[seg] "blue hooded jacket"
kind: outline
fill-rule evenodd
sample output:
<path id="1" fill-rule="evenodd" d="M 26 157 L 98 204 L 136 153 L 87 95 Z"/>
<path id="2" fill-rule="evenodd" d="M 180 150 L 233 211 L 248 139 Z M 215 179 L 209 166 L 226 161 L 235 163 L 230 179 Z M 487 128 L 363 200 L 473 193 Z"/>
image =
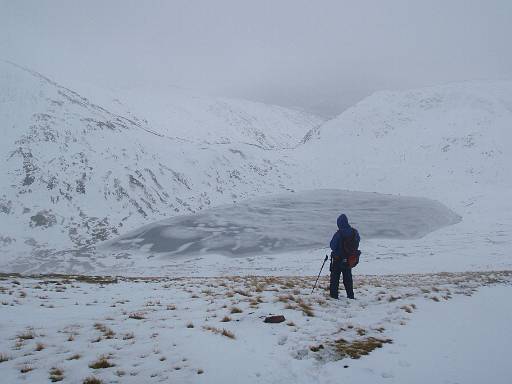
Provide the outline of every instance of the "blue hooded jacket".
<path id="1" fill-rule="evenodd" d="M 330 247 L 334 254 L 334 255 L 343 257 L 344 259 L 346 256 L 342 246 L 342 238 L 351 237 L 355 230 L 355 236 L 358 244 L 360 240 L 360 237 L 358 231 L 350 226 L 348 222 L 347 216 L 345 214 L 341 214 L 337 220 L 338 230 L 333 236 L 330 243 Z"/>

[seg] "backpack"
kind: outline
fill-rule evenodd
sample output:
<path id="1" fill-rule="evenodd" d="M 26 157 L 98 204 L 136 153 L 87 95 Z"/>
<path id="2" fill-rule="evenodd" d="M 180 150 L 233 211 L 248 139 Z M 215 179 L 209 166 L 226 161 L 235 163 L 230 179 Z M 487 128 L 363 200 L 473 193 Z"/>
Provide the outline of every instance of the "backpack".
<path id="1" fill-rule="evenodd" d="M 356 232 L 353 228 L 353 234 L 349 237 L 343 238 L 342 242 L 343 249 L 345 253 L 346 257 L 346 261 L 349 267 L 354 268 L 359 262 L 359 258 L 362 252 L 358 250 L 359 244 L 356 238 Z"/>

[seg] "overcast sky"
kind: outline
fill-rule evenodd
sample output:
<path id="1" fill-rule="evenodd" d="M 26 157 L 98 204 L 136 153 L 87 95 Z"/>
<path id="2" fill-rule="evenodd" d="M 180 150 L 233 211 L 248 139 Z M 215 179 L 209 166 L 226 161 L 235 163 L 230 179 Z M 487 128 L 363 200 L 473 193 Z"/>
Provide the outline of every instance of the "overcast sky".
<path id="1" fill-rule="evenodd" d="M 114 89 L 161 85 L 173 85 L 211 94 L 243 98 L 302 108 L 326 115 L 333 115 L 376 90 L 408 88 L 470 79 L 512 79 L 512 0 L 442 0 L 366 1 L 238 0 L 98 1 L 0 0 L 0 57 L 34 69 L 68 85 L 83 82 Z"/>

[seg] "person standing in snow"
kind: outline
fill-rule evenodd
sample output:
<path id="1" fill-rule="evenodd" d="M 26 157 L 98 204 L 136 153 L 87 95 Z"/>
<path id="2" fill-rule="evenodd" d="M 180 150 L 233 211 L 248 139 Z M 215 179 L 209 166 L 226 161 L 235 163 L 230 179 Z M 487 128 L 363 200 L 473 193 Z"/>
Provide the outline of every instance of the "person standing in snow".
<path id="1" fill-rule="evenodd" d="M 340 275 L 343 274 L 343 282 L 348 299 L 354 299 L 352 272 L 348 262 L 348 255 L 347 253 L 349 249 L 357 250 L 359 245 L 360 239 L 358 231 L 350 226 L 346 214 L 341 214 L 337 220 L 338 231 L 334 234 L 330 243 L 331 252 L 330 277 L 330 296 L 335 299 L 338 299 Z"/>

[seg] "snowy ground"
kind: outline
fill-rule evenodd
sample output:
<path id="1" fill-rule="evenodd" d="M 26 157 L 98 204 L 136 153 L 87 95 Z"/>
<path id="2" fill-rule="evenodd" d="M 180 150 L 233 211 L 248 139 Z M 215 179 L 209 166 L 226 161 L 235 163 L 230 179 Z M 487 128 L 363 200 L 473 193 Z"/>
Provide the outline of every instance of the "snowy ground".
<path id="1" fill-rule="evenodd" d="M 92 278 L 3 276 L 0 282 L 0 297 L 2 320 L 0 327 L 0 368 L 5 382 L 47 382 L 52 379 L 70 383 L 81 383 L 86 377 L 95 377 L 107 383 L 174 382 L 190 383 L 203 382 L 211 383 L 232 382 L 254 383 L 369 382 L 447 382 L 476 383 L 485 380 L 495 383 L 509 383 L 512 376 L 508 352 L 512 341 L 511 314 L 512 272 L 503 272 L 366 276 L 357 276 L 355 282 L 358 301 L 330 300 L 325 289 L 327 278 L 322 278 L 319 289 L 310 295 L 313 277 L 255 277 L 183 278 L 96 280 Z M 262 319 L 268 314 L 284 314 L 286 322 L 279 324 L 265 324 Z"/>

